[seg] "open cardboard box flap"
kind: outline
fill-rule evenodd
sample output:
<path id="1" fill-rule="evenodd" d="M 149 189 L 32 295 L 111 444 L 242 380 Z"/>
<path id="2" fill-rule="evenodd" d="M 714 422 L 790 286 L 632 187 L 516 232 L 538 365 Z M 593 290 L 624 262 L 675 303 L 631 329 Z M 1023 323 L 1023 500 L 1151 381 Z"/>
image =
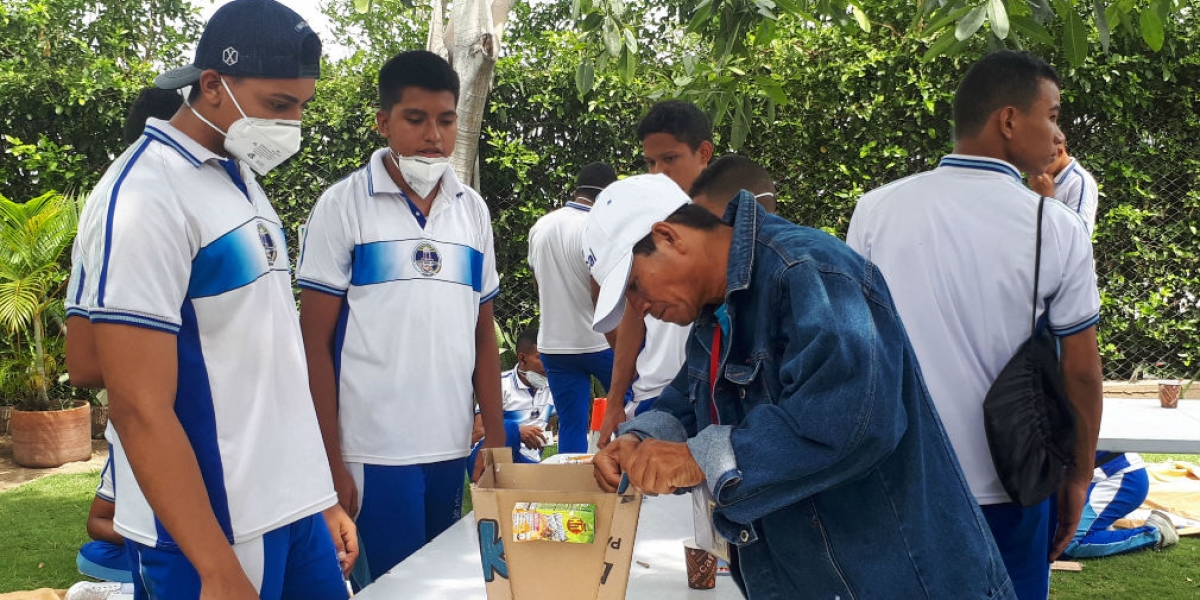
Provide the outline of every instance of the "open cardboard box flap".
<path id="1" fill-rule="evenodd" d="M 625 597 L 642 496 L 633 490 L 623 495 L 603 492 L 595 482 L 591 464 L 542 465 L 536 464 L 513 464 L 509 448 L 481 450 L 478 458 L 485 461 L 484 473 L 478 483 L 471 486 L 472 500 L 480 544 L 481 561 L 489 600 L 538 600 L 550 598 L 573 600 L 621 600 Z M 512 509 L 516 502 L 590 503 L 596 505 L 596 536 L 593 544 L 545 542 L 513 542 Z"/>

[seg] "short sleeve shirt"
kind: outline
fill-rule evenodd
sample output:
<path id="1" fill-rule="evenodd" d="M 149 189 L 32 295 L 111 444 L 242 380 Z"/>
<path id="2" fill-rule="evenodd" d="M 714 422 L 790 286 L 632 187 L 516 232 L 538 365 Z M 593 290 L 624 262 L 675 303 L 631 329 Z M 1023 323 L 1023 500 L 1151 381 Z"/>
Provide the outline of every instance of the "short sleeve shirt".
<path id="1" fill-rule="evenodd" d="M 68 309 L 97 323 L 129 325 L 167 333 L 177 337 L 178 371 L 175 411 L 195 452 L 214 513 L 227 538 L 238 544 L 330 507 L 336 499 L 307 383 L 307 374 L 291 282 L 285 235 L 278 217 L 249 169 L 216 155 L 164 121 L 151 118 L 142 137 L 116 160 L 90 195 L 81 217 L 68 294 Z M 114 437 L 113 482 L 121 496 L 114 521 L 117 532 L 143 545 L 173 548 L 174 541 L 153 513 L 129 467 L 119 439 Z"/>
<path id="2" fill-rule="evenodd" d="M 1087 226 L 1089 234 L 1094 231 L 1098 202 L 1098 188 L 1094 177 L 1073 158 L 1055 179 L 1055 197 L 1077 213 Z"/>
<path id="3" fill-rule="evenodd" d="M 425 464 L 464 457 L 469 453 L 473 408 L 476 327 L 480 305 L 498 296 L 499 288 L 490 215 L 482 198 L 447 169 L 427 217 L 418 212 L 383 166 L 389 152 L 386 148 L 376 151 L 367 164 L 327 190 L 318 200 L 307 223 L 298 272 L 299 287 L 345 298 L 337 329 L 334 356 L 337 376 L 339 433 L 345 461 L 385 465 Z"/>
<path id="4" fill-rule="evenodd" d="M 918 358 L 925 380 L 977 501 L 984 505 L 1009 501 L 996 475 L 983 429 L 982 402 L 992 382 L 1030 333 L 1039 195 L 1025 188 L 1017 170 L 1007 162 L 974 156 L 947 155 L 934 170 L 898 181 L 866 194 L 858 203 L 847 234 L 849 245 L 879 267 L 884 276 Z M 1060 337 L 1072 335 L 1098 324 L 1099 301 L 1090 239 L 1078 213 L 1051 198 L 1044 205 L 1040 280 L 1036 308 L 1038 319 Z"/>
<path id="5" fill-rule="evenodd" d="M 570 202 L 564 207 L 546 214 L 537 221 L 528 236 L 528 261 L 535 274 L 538 286 L 540 321 L 538 340 L 538 351 L 545 354 L 579 354 L 600 351 L 608 348 L 606 338 L 592 329 L 591 324 L 594 313 L 588 267 L 583 259 L 582 236 L 590 206 L 575 202 Z"/>

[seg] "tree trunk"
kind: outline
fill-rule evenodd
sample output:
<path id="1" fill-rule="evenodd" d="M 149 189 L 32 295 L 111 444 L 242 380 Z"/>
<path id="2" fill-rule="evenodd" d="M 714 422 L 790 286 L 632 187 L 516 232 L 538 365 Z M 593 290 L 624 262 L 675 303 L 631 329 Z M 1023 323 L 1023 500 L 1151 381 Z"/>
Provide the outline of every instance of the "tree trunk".
<path id="1" fill-rule="evenodd" d="M 432 13 L 430 31 L 427 45 L 428 49 L 447 58 L 460 77 L 461 85 L 458 104 L 458 127 L 456 147 L 451 159 L 451 165 L 461 180 L 478 189 L 478 175 L 477 160 L 481 129 L 487 98 L 493 84 L 494 66 L 500 50 L 502 28 L 511 4 L 511 0 L 459 0 L 453 3 L 448 26 L 445 21 L 444 0 L 432 0 Z"/>

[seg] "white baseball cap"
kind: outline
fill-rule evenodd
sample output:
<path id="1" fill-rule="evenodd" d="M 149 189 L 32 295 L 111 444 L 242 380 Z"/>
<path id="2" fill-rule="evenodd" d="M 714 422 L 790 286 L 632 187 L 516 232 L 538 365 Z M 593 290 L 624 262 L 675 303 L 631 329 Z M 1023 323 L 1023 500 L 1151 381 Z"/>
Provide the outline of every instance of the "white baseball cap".
<path id="1" fill-rule="evenodd" d="M 599 195 L 589 215 L 583 236 L 583 253 L 593 279 L 601 285 L 594 313 L 593 330 L 606 333 L 617 326 L 623 314 L 625 306 L 624 294 L 632 264 L 632 250 L 635 244 L 650 233 L 653 225 L 663 221 L 681 206 L 691 203 L 690 197 L 672 180 L 663 174 L 633 176 L 610 184 Z"/>

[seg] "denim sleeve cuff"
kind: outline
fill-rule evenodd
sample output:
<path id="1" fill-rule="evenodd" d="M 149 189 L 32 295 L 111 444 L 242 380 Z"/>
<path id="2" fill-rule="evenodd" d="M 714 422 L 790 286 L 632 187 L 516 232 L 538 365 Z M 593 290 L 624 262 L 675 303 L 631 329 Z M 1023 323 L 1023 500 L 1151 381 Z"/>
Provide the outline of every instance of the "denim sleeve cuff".
<path id="1" fill-rule="evenodd" d="M 651 410 L 621 425 L 617 431 L 621 435 L 632 433 L 642 439 L 651 438 L 662 441 L 677 442 L 687 442 L 687 431 L 683 424 L 675 417 L 665 412 L 655 410 Z"/>
<path id="2" fill-rule="evenodd" d="M 687 444 L 693 457 L 704 473 L 710 491 L 719 502 L 719 493 L 725 486 L 739 482 L 741 477 L 737 467 L 736 458 L 731 441 L 732 426 L 724 425 L 710 425 L 702 430 L 694 437 L 688 440 Z"/>

